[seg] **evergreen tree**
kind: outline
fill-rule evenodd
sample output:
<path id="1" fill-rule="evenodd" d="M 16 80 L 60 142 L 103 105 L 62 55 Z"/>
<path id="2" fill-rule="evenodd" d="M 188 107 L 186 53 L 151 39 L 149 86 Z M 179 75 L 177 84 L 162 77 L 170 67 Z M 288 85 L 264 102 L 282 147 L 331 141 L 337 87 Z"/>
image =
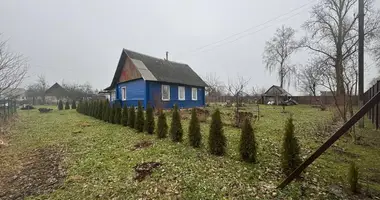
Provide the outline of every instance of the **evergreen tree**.
<path id="1" fill-rule="evenodd" d="M 103 111 L 103 121 L 108 122 L 109 118 L 109 112 L 110 108 L 109 102 L 108 98 L 105 102 L 104 100 Z"/>
<path id="2" fill-rule="evenodd" d="M 159 113 L 159 115 L 157 124 L 157 128 L 156 133 L 157 131 L 157 136 L 159 139 L 164 138 L 168 137 L 167 136 L 168 131 L 168 127 L 165 114 L 160 108 Z"/>
<path id="3" fill-rule="evenodd" d="M 348 174 L 348 180 L 350 187 L 351 192 L 356 193 L 360 192 L 359 191 L 358 177 L 359 173 L 358 172 L 358 168 L 355 164 L 354 162 L 351 162 Z"/>
<path id="4" fill-rule="evenodd" d="M 137 113 L 135 121 L 135 126 L 134 128 L 139 132 L 143 132 L 144 126 L 144 114 L 142 105 L 140 101 L 139 100 L 138 105 Z"/>
<path id="5" fill-rule="evenodd" d="M 63 104 L 62 100 L 59 100 L 58 107 L 59 110 L 63 110 Z"/>
<path id="6" fill-rule="evenodd" d="M 197 109 L 193 108 L 191 114 L 191 118 L 189 128 L 189 141 L 191 146 L 196 148 L 200 147 L 201 143 L 201 139 L 202 139 L 200 127 L 199 121 L 197 115 L 196 110 Z"/>
<path id="7" fill-rule="evenodd" d="M 256 142 L 254 133 L 254 129 L 252 128 L 250 120 L 247 118 L 246 118 L 243 125 L 241 132 L 240 147 L 239 145 L 240 156 L 242 159 L 243 160 L 247 162 L 253 162 L 253 163 L 257 161 L 256 158 L 256 152 L 257 154 Z"/>
<path id="8" fill-rule="evenodd" d="M 82 102 L 80 100 L 77 107 L 76 105 L 76 111 L 79 113 L 81 113 L 81 106 Z"/>
<path id="9" fill-rule="evenodd" d="M 98 105 L 98 110 L 96 114 L 96 119 L 102 120 L 103 118 L 103 110 L 104 104 L 102 100 L 100 100 L 99 102 L 98 100 L 97 107 Z"/>
<path id="10" fill-rule="evenodd" d="M 70 105 L 68 101 L 66 101 L 65 106 L 65 110 L 69 110 L 70 109 Z"/>
<path id="11" fill-rule="evenodd" d="M 122 113 L 122 119 L 121 123 L 123 126 L 127 126 L 128 124 L 128 108 L 126 104 L 123 108 Z"/>
<path id="12" fill-rule="evenodd" d="M 210 127 L 209 136 L 208 140 L 209 148 L 210 153 L 214 155 L 221 156 L 225 154 L 226 150 L 226 137 L 224 136 L 223 125 L 222 123 L 219 109 L 216 109 L 212 115 L 212 119 Z"/>
<path id="13" fill-rule="evenodd" d="M 72 102 L 71 109 L 76 109 L 78 107 L 76 105 L 76 101 L 74 99 Z"/>
<path id="14" fill-rule="evenodd" d="M 154 118 L 153 109 L 151 105 L 149 104 L 147 105 L 146 114 L 144 128 L 147 133 L 149 134 L 153 134 L 154 132 L 155 125 Z"/>
<path id="15" fill-rule="evenodd" d="M 282 161 L 282 167 L 283 171 L 286 175 L 290 175 L 292 171 L 293 171 L 301 164 L 301 160 L 299 155 L 300 153 L 300 148 L 297 140 L 294 134 L 294 126 L 292 117 L 289 117 L 286 122 L 285 127 L 285 134 L 283 142 Z"/>
<path id="16" fill-rule="evenodd" d="M 115 104 L 114 104 L 110 107 L 109 116 L 109 123 L 115 124 L 113 123 L 115 123 L 114 119 L 115 113 Z"/>
<path id="17" fill-rule="evenodd" d="M 134 106 L 132 106 L 129 108 L 128 119 L 128 126 L 132 128 L 134 128 L 135 124 L 135 110 Z"/>
<path id="18" fill-rule="evenodd" d="M 114 120 L 115 124 L 121 124 L 121 120 L 122 120 L 121 116 L 122 112 L 121 114 L 121 108 L 118 106 L 116 106 L 115 111 L 115 115 Z"/>
<path id="19" fill-rule="evenodd" d="M 182 128 L 180 115 L 178 109 L 178 107 L 175 103 L 172 114 L 172 119 L 171 123 L 170 132 L 171 140 L 174 142 L 182 142 L 183 130 Z"/>

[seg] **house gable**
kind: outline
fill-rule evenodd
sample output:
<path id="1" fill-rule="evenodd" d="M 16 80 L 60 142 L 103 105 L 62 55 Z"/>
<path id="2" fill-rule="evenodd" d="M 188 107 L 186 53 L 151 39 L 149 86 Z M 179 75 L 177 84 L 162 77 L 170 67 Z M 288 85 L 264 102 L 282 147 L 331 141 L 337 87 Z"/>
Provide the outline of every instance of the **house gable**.
<path id="1" fill-rule="evenodd" d="M 142 76 L 141 74 L 133 62 L 130 58 L 126 58 L 123 68 L 122 68 L 118 82 L 119 83 L 142 78 Z"/>

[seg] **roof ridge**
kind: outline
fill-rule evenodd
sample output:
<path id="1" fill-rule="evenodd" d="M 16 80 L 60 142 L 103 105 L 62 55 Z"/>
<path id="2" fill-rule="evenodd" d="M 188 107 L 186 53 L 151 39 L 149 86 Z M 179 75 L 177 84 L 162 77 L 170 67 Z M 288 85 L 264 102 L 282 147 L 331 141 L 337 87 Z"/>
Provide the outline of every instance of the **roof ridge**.
<path id="1" fill-rule="evenodd" d="M 138 54 L 148 57 L 155 59 L 164 61 L 165 63 L 165 61 L 171 63 L 186 65 L 188 65 L 188 64 L 175 61 L 168 60 L 156 57 L 142 53 L 131 50 L 124 48 L 123 47 L 124 52 L 125 50 L 128 51 Z M 126 54 L 128 55 L 127 51 Z"/>

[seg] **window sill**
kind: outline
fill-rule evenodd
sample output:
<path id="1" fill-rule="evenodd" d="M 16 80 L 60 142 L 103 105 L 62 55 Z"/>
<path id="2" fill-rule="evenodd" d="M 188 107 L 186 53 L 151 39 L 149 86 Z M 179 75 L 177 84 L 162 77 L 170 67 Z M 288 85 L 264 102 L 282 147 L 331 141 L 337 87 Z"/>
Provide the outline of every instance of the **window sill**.
<path id="1" fill-rule="evenodd" d="M 170 101 L 170 99 L 162 99 L 162 101 Z"/>

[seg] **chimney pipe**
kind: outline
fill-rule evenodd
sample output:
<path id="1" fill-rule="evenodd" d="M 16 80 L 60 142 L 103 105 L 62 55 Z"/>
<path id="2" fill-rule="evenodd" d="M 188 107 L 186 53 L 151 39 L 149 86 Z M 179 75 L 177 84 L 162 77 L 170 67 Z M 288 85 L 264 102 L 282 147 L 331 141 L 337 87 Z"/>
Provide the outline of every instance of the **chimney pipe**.
<path id="1" fill-rule="evenodd" d="M 168 56 L 169 52 L 167 50 L 166 52 L 166 60 L 168 60 Z"/>

